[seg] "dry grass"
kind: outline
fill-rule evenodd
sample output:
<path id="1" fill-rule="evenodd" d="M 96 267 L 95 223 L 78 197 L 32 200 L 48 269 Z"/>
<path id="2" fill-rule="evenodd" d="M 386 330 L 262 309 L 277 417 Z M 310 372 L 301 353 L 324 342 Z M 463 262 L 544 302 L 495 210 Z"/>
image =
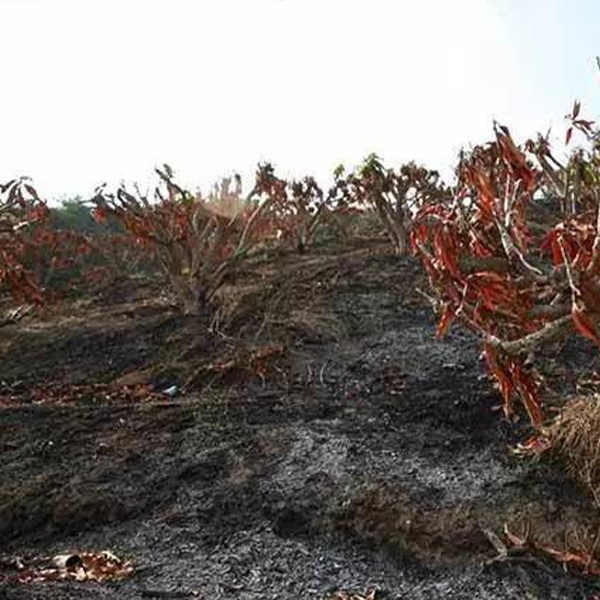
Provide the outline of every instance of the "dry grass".
<path id="1" fill-rule="evenodd" d="M 600 393 L 575 399 L 567 404 L 559 417 L 547 432 L 552 443 L 553 451 L 564 460 L 569 472 L 591 492 L 596 506 L 600 509 Z"/>
<path id="2" fill-rule="evenodd" d="M 288 320 L 281 324 L 286 324 L 303 337 L 311 339 L 322 338 L 328 340 L 339 340 L 345 335 L 345 327 L 339 318 L 333 314 L 327 313 L 310 307 L 302 310 L 292 310 Z"/>
<path id="3" fill-rule="evenodd" d="M 306 342 L 339 341 L 346 333 L 345 326 L 338 317 L 333 314 L 324 311 L 314 303 L 301 310 L 291 310 L 282 314 L 283 308 L 278 312 L 279 307 L 277 303 L 266 311 L 263 321 L 255 335 L 257 339 L 263 335 L 272 335 L 274 331 L 284 330 L 292 334 L 294 338 Z"/>

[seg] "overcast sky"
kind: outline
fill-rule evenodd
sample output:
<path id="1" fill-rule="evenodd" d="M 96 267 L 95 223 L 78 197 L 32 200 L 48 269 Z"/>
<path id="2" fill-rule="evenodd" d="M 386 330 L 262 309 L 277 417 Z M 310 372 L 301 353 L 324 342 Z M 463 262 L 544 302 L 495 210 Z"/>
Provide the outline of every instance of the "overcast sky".
<path id="1" fill-rule="evenodd" d="M 248 182 L 258 161 L 270 160 L 288 177 L 312 173 L 324 181 L 340 161 L 351 166 L 372 150 L 392 165 L 412 158 L 448 173 L 460 146 L 489 139 L 493 118 L 508 125 L 522 138 L 553 125 L 556 136 L 564 136 L 564 116 L 575 98 L 583 100 L 583 114 L 598 117 L 600 80 L 594 57 L 600 53 L 600 0 L 444 0 L 350 1 L 336 0 L 105 1 L 0 0 L 0 181 L 22 174 L 33 176 L 39 189 L 49 198 L 89 193 L 102 181 L 146 181 L 154 165 L 168 161 L 186 185 L 207 184 L 235 170 Z"/>

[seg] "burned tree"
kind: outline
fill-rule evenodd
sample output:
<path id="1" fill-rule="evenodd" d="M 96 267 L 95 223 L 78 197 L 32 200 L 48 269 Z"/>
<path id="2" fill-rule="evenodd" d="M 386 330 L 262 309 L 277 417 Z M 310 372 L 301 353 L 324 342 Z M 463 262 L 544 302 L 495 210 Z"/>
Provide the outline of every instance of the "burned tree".
<path id="1" fill-rule="evenodd" d="M 588 135 L 589 149 L 575 151 L 564 165 L 552 153 L 547 140 L 542 138 L 518 148 L 506 127 L 495 126 L 495 140 L 462 156 L 457 169 L 451 204 L 426 203 L 417 213 L 411 237 L 412 248 L 428 272 L 436 303 L 441 313 L 437 334 L 443 335 L 453 320 L 459 320 L 481 337 L 487 365 L 499 384 L 507 417 L 512 415 L 514 398 L 522 400 L 533 426 L 539 427 L 544 419 L 540 402 L 540 379 L 534 370 L 527 368 L 526 359 L 532 350 L 575 333 L 585 336 L 600 347 L 596 326 L 600 317 L 600 157 L 590 123 L 576 119 L 578 111 L 574 110 L 574 125 Z"/>

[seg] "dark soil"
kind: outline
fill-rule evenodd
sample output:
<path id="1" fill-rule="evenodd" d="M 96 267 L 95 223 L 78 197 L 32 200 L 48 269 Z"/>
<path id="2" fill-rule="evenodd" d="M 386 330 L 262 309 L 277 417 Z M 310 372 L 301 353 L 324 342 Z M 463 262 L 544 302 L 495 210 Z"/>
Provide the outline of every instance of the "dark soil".
<path id="1" fill-rule="evenodd" d="M 0 393 L 16 399 L 0 410 L 0 554 L 26 558 L 82 550 L 108 549 L 137 563 L 136 577 L 119 583 L 0 584 L 0 599 L 44 598 L 57 599 L 180 597 L 259 599 L 332 598 L 339 589 L 363 593 L 376 587 L 379 599 L 593 598 L 595 584 L 535 557 L 489 562 L 497 555 L 483 530 L 501 534 L 505 522 L 519 535 L 528 528 L 536 539 L 563 547 L 572 536 L 596 535 L 600 519 L 584 493 L 567 480 L 559 465 L 520 459 L 509 450 L 530 433 L 524 421 L 511 425 L 501 418 L 499 396 L 481 368 L 477 341 L 457 329 L 442 341 L 434 339 L 435 318 L 415 287 L 427 288 L 417 267 L 410 260 L 400 261 L 378 245 L 343 253 L 325 252 L 256 261 L 225 290 L 219 314 L 195 319 L 181 317 L 156 284 L 142 284 L 71 305 L 54 317 L 33 318 L 0 330 Z M 93 395 L 85 401 L 41 402 L 33 390 L 61 382 L 66 386 L 102 383 L 117 386 L 130 381 L 144 382 L 159 392 L 175 384 L 180 394 L 172 398 L 120 402 Z M 555 371 L 548 397 L 571 392 L 576 373 L 591 364 L 592 354 L 586 345 L 567 348 Z"/>

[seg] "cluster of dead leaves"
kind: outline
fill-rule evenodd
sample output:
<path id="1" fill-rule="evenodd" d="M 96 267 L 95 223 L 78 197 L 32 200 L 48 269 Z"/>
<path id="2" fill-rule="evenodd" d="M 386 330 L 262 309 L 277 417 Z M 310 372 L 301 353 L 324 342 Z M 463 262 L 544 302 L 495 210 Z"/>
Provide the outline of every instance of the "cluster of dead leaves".
<path id="1" fill-rule="evenodd" d="M 549 544 L 537 541 L 530 535 L 529 531 L 522 535 L 516 534 L 510 530 L 509 526 L 505 523 L 503 540 L 491 531 L 484 530 L 485 535 L 498 552 L 497 556 L 489 562 L 499 562 L 526 555 L 550 560 L 560 564 L 566 569 L 572 568 L 576 572 L 582 575 L 596 577 L 600 577 L 600 563 L 595 556 L 595 543 L 592 549 L 580 549 L 574 550 L 559 548 Z"/>
<path id="2" fill-rule="evenodd" d="M 526 536 L 522 537 L 511 532 L 507 526 L 505 526 L 505 535 L 510 547 L 517 550 L 526 551 L 539 554 L 546 557 L 567 567 L 571 567 L 582 574 L 596 577 L 600 576 L 600 564 L 594 556 L 594 548 L 590 551 L 582 550 L 571 550 L 558 548 L 551 545 L 537 542 Z"/>
<path id="3" fill-rule="evenodd" d="M 186 385 L 190 385 L 199 380 L 202 376 L 211 375 L 215 378 L 222 379 L 236 374 L 253 375 L 259 378 L 264 382 L 271 371 L 276 368 L 276 361 L 284 355 L 286 349 L 280 344 L 268 344 L 253 348 L 235 348 L 229 357 L 203 365 L 188 378 Z"/>
<path id="4" fill-rule="evenodd" d="M 367 590 L 364 594 L 351 593 L 344 591 L 338 591 L 335 595 L 331 600 L 377 600 L 377 593 L 375 589 L 371 590 Z"/>
<path id="5" fill-rule="evenodd" d="M 99 383 L 93 384 L 69 384 L 54 383 L 23 391 L 6 386 L 0 389 L 0 408 L 7 408 L 25 404 L 63 406 L 79 403 L 127 403 L 146 402 L 152 400 L 164 400 L 168 398 L 165 394 L 155 391 L 151 385 L 145 384 L 138 384 L 130 386 L 116 387 L 110 384 Z"/>
<path id="6" fill-rule="evenodd" d="M 50 559 L 40 559 L 33 561 L 33 564 L 27 564 L 20 558 L 0 559 L 0 565 L 15 571 L 7 575 L 0 574 L 0 582 L 9 583 L 26 583 L 72 581 L 83 582 L 87 581 L 102 582 L 119 580 L 131 576 L 135 571 L 132 561 L 125 561 L 109 551 L 85 552 L 58 555 Z"/>

